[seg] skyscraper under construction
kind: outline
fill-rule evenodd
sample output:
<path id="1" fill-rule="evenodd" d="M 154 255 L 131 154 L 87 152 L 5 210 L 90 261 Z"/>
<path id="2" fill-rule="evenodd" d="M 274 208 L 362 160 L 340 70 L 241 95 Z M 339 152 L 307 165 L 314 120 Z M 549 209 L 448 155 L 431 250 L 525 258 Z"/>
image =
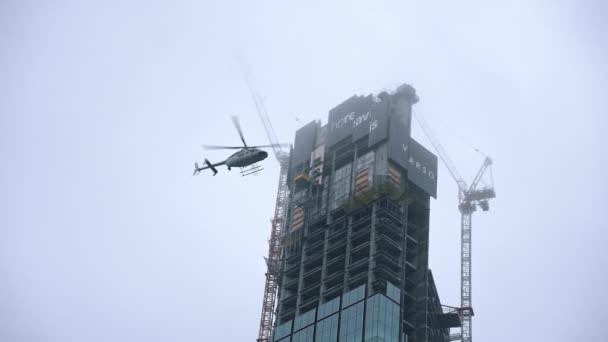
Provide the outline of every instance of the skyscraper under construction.
<path id="1" fill-rule="evenodd" d="M 418 100 L 415 89 L 405 83 L 393 93 L 352 97 L 331 110 L 326 126 L 315 120 L 296 131 L 294 146 L 290 154 L 288 178 L 289 193 L 278 280 L 279 286 L 276 321 L 271 341 L 311 342 L 380 341 L 400 342 L 449 341 L 449 328 L 459 324 L 458 314 L 443 312 L 428 263 L 430 197 L 436 197 L 437 177 L 437 158 L 410 136 L 412 107 Z"/>

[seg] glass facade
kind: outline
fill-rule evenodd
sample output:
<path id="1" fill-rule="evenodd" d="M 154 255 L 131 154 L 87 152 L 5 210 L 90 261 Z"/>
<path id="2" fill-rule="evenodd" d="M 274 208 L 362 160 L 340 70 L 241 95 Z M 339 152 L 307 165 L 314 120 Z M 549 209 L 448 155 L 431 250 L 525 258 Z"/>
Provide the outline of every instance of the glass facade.
<path id="1" fill-rule="evenodd" d="M 374 162 L 374 151 L 372 150 L 362 155 L 357 159 L 355 167 L 355 171 L 358 171 L 365 167 L 366 167 Z"/>
<path id="2" fill-rule="evenodd" d="M 400 289 L 389 282 L 387 282 L 387 288 L 386 293 L 387 291 L 387 296 L 394 301 L 398 303 L 400 302 L 401 292 L 401 290 Z"/>
<path id="3" fill-rule="evenodd" d="M 346 293 L 341 297 L 343 297 L 342 302 L 342 308 L 344 308 L 355 303 L 364 299 L 365 297 L 365 285 L 363 285 L 350 291 Z"/>
<path id="4" fill-rule="evenodd" d="M 318 307 L 318 318 L 316 319 L 320 320 L 330 315 L 339 311 L 340 307 L 340 297 L 337 297 L 323 304 Z"/>
<path id="5" fill-rule="evenodd" d="M 340 321 L 340 325 L 339 342 L 359 342 L 362 340 L 364 316 L 364 302 L 362 302 L 342 310 Z"/>
<path id="6" fill-rule="evenodd" d="M 314 326 L 309 326 L 309 327 L 294 333 L 293 335 L 292 342 L 313 342 L 314 340 Z"/>
<path id="7" fill-rule="evenodd" d="M 289 321 L 276 327 L 273 332 L 273 341 L 278 341 L 282 338 L 291 334 L 292 322 L 293 321 Z M 282 339 L 281 342 L 283 341 Z"/>
<path id="8" fill-rule="evenodd" d="M 352 163 L 348 163 L 348 164 L 335 171 L 333 180 L 332 185 L 332 189 L 330 202 L 331 204 L 330 209 L 332 210 L 337 208 L 347 201 L 350 195 L 351 173 Z"/>
<path id="9" fill-rule="evenodd" d="M 338 337 L 338 329 L 339 315 L 337 314 L 322 320 L 317 323 L 316 327 L 317 329 L 315 342 L 336 342 Z"/>
<path id="10" fill-rule="evenodd" d="M 374 341 L 399 342 L 399 305 L 381 294 L 377 294 L 367 299 L 365 334 L 365 341 Z"/>
<path id="11" fill-rule="evenodd" d="M 280 342 L 286 341 L 295 342 L 400 342 L 399 335 L 400 308 L 399 301 L 401 290 L 387 281 L 386 286 L 386 293 L 376 293 L 369 297 L 365 298 L 366 286 L 362 285 L 303 314 L 298 316 L 293 320 L 280 325 L 275 328 L 273 341 Z"/>
<path id="12" fill-rule="evenodd" d="M 313 309 L 295 318 L 294 322 L 293 331 L 297 331 L 305 327 L 314 323 L 315 319 L 316 309 Z"/>

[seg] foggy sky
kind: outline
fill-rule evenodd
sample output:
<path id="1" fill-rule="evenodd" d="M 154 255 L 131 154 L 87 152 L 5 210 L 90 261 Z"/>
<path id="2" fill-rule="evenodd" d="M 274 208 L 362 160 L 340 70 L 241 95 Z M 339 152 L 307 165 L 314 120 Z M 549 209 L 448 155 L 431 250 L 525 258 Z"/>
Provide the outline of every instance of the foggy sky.
<path id="1" fill-rule="evenodd" d="M 608 86 L 607 6 L 602 1 L 379 1 L 369 2 L 189 1 L 5 1 L 0 2 L 0 188 L 0 342 L 156 341 L 253 341 L 257 337 L 264 280 L 264 264 L 278 177 L 278 164 L 271 158 L 263 162 L 264 171 L 257 177 L 242 177 L 221 167 L 219 175 L 191 176 L 194 161 L 225 159 L 225 151 L 202 151 L 200 144 L 240 144 L 228 115 L 239 115 L 248 144 L 266 144 L 267 139 L 232 53 L 237 50 L 246 55 L 280 140 L 292 143 L 296 128 L 314 119 L 327 120 L 327 111 L 354 94 L 376 93 L 410 82 L 421 96 L 413 111 L 425 117 L 468 182 L 484 160 L 474 147 L 493 157 L 496 194 L 490 212 L 473 215 L 473 334 L 475 341 L 606 341 L 608 263 L 607 185 L 606 93 Z M 443 304 L 459 306 L 459 218 L 456 185 L 446 169 L 439 166 L 438 200 L 432 200 L 430 262 Z M 414 123 L 414 137 L 430 149 L 430 145 Z"/>

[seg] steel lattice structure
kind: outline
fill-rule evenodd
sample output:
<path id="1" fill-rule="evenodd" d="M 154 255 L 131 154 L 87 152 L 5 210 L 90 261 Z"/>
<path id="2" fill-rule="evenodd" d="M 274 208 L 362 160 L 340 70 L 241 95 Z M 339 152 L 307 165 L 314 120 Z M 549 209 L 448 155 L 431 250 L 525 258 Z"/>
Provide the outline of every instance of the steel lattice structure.
<path id="1" fill-rule="evenodd" d="M 460 336 L 454 335 L 449 339 L 452 341 L 460 339 L 463 342 L 472 342 L 472 316 L 474 315 L 472 301 L 472 215 L 478 206 L 484 211 L 490 210 L 488 200 L 495 197 L 495 192 L 492 184 L 490 187 L 477 190 L 479 183 L 486 171 L 492 164 L 492 159 L 486 156 L 482 165 L 470 187 L 468 187 L 448 155 L 435 136 L 427 122 L 419 115 L 415 115 L 415 117 L 438 154 L 444 164 L 459 187 L 459 210 L 461 214 L 461 305 L 460 309 L 462 325 Z"/>
<path id="2" fill-rule="evenodd" d="M 275 133 L 262 98 L 256 90 L 253 80 L 253 76 L 243 56 L 237 54 L 234 55 L 242 69 L 244 78 L 257 111 L 265 130 L 268 139 L 272 147 L 275 156 L 280 165 L 280 173 L 276 199 L 274 216 L 271 222 L 271 231 L 269 241 L 269 251 L 266 259 L 267 269 L 262 308 L 259 331 L 257 342 L 269 342 L 271 335 L 274 322 L 275 309 L 278 286 L 278 278 L 279 266 L 282 250 L 281 240 L 285 217 L 285 213 L 288 195 L 287 177 L 289 164 L 289 154 L 282 150 Z"/>
<path id="3" fill-rule="evenodd" d="M 262 309 L 259 332 L 256 342 L 269 342 L 273 324 L 276 299 L 279 263 L 281 255 L 281 238 L 285 215 L 285 211 L 288 192 L 287 181 L 288 159 L 283 157 L 280 161 L 281 166 L 277 194 L 274 217 L 271 222 L 271 233 L 269 241 L 269 247 L 268 258 L 266 258 L 267 267 L 265 288 Z"/>
<path id="4" fill-rule="evenodd" d="M 471 341 L 472 324 L 471 285 L 471 214 L 462 214 L 461 217 L 461 312 L 462 328 L 461 335 L 462 341 Z"/>

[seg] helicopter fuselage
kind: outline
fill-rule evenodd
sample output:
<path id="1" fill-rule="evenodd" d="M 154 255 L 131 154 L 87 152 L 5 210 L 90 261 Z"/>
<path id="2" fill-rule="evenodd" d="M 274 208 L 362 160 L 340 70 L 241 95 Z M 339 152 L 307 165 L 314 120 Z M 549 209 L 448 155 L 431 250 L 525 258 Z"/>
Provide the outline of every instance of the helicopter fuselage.
<path id="1" fill-rule="evenodd" d="M 232 167 L 245 167 L 268 158 L 268 153 L 262 150 L 255 148 L 245 148 L 230 156 L 230 157 L 226 159 L 225 164 L 229 169 Z"/>
<path id="2" fill-rule="evenodd" d="M 267 145 L 248 146 L 244 138 L 238 119 L 234 116 L 232 116 L 233 123 L 240 137 L 243 144 L 242 146 L 229 146 L 207 145 L 202 146 L 207 149 L 238 150 L 237 152 L 233 154 L 223 161 L 212 163 L 205 159 L 204 166 L 200 167 L 196 162 L 193 175 L 199 174 L 203 170 L 210 169 L 215 176 L 218 172 L 216 167 L 222 165 L 226 165 L 229 171 L 233 167 L 237 167 L 241 168 L 241 175 L 245 176 L 259 172 L 263 168 L 255 163 L 262 161 L 268 157 L 268 153 L 259 148 L 269 147 L 276 148 L 287 144 L 281 144 L 275 143 Z"/>

